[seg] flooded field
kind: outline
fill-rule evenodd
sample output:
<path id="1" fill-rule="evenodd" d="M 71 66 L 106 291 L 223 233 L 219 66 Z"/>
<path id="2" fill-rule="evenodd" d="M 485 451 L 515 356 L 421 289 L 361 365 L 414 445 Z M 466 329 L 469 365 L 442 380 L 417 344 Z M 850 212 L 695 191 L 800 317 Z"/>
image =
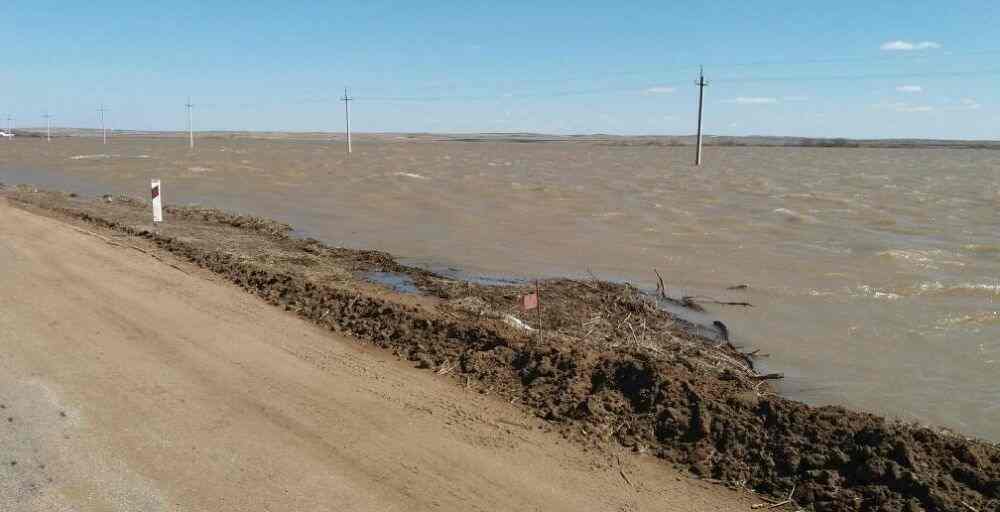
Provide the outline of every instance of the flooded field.
<path id="1" fill-rule="evenodd" d="M 1000 441 L 1000 151 L 923 149 L 707 148 L 705 167 L 691 167 L 691 148 L 625 147 L 588 142 L 515 143 L 406 141 L 387 136 L 358 140 L 350 160 L 339 143 L 321 140 L 202 139 L 193 154 L 182 139 L 112 139 L 107 146 L 88 138 L 0 142 L 0 182 L 25 182 L 88 194 L 123 193 L 146 197 L 150 178 L 161 178 L 167 203 L 197 203 L 273 217 L 331 244 L 387 250 L 411 263 L 492 276 L 596 275 L 653 288 L 657 268 L 674 293 L 753 303 L 753 308 L 713 308 L 728 325 L 734 342 L 769 352 L 768 369 L 785 373 L 783 392 L 808 402 L 844 404 L 913 420 L 949 426 L 966 433 Z M 745 283 L 746 290 L 726 290 Z"/>

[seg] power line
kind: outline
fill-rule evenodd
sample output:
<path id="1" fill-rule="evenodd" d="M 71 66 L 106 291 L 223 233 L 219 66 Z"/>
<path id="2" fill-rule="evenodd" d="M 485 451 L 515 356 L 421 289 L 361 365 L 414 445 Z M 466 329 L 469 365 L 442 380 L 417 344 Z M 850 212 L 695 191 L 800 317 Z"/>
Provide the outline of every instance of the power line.
<path id="1" fill-rule="evenodd" d="M 264 105 L 321 104 L 345 101 L 345 110 L 349 110 L 348 101 L 399 103 L 405 102 L 422 103 L 456 101 L 514 101 L 528 99 L 541 99 L 580 96 L 616 94 L 648 94 L 651 88 L 669 86 L 681 86 L 689 82 L 679 80 L 660 80 L 643 84 L 618 85 L 602 87 L 540 91 L 517 91 L 477 94 L 446 94 L 403 96 L 389 95 L 353 96 L 346 102 L 344 97 L 318 96 L 254 102 L 245 102 L 237 104 L 214 103 L 198 105 L 204 108 L 228 108 L 251 109 Z M 830 74 L 826 75 L 739 76 L 718 77 L 712 80 L 717 84 L 746 84 L 759 83 L 887 80 L 913 78 L 965 78 L 975 76 L 985 76 L 1000 75 L 1000 68 L 988 69 L 889 73 Z"/>
<path id="2" fill-rule="evenodd" d="M 855 62 L 896 61 L 902 63 L 908 61 L 924 61 L 930 59 L 990 55 L 1000 54 L 1000 49 L 991 49 L 960 52 L 950 52 L 903 54 L 886 54 L 874 56 L 839 56 L 804 59 L 786 59 L 780 58 L 738 62 L 709 63 L 710 67 L 718 69 L 753 67 L 825 64 Z M 588 75 L 580 75 L 558 78 L 530 78 L 498 81 L 485 79 L 476 81 L 454 82 L 447 83 L 431 82 L 424 85 L 411 85 L 410 89 L 431 89 L 454 88 L 458 86 L 476 83 L 491 85 L 503 85 L 557 83 L 600 80 L 618 77 L 640 77 L 660 74 L 665 71 L 686 72 L 696 69 L 700 66 L 693 64 L 676 64 L 653 69 L 605 71 Z M 509 75 L 518 71 L 506 68 L 491 70 L 495 73 Z M 492 71 L 482 71 L 487 73 Z"/>
<path id="3" fill-rule="evenodd" d="M 472 94 L 400 95 L 351 96 L 346 87 L 343 97 L 318 96 L 254 102 L 246 102 L 235 105 L 212 103 L 198 105 L 205 108 L 253 108 L 260 105 L 319 104 L 340 101 L 345 102 L 345 124 L 348 153 L 352 151 L 350 124 L 350 101 L 397 103 L 398 102 L 493 101 L 511 101 L 593 95 L 653 93 L 656 87 L 677 86 L 685 84 L 687 80 L 658 80 L 642 84 L 614 85 L 590 88 L 545 90 L 529 90 Z M 888 80 L 914 78 L 938 78 L 942 79 L 1000 75 L 1000 67 L 984 69 L 907 72 L 890 72 L 843 74 L 764 75 L 726 76 L 713 78 L 714 84 L 750 84 L 754 83 Z M 899 60 L 922 59 L 929 56 L 923 54 L 914 56 L 872 57 L 833 57 L 805 60 L 800 63 L 822 63 L 893 59 Z M 788 60 L 764 60 L 755 62 L 720 64 L 724 67 L 759 66 L 794 63 Z M 186 105 L 188 116 L 189 146 L 194 147 L 193 126 L 193 105 L 189 96 Z M 102 103 L 99 109 L 103 143 L 107 143 L 107 131 L 105 115 L 108 111 Z M 977 55 L 1000 53 L 999 49 L 971 52 L 951 53 L 947 56 Z M 522 80 L 521 83 L 572 82 L 571 79 L 556 79 Z M 47 139 L 50 140 L 50 117 L 47 111 L 43 116 L 47 121 Z M 662 73 L 662 69 L 631 73 L 635 74 Z M 8 115 L 8 132 L 12 131 L 12 117 Z M 698 96 L 703 100 L 701 88 Z M 624 73 L 607 73 L 620 76 Z M 513 83 L 507 80 L 499 84 Z"/>
<path id="4" fill-rule="evenodd" d="M 870 80 L 884 80 L 900 78 L 931 78 L 935 77 L 952 78 L 959 78 L 973 76 L 983 76 L 1000 74 L 1000 67 L 991 69 L 959 71 L 935 71 L 912 73 L 883 73 L 848 75 L 823 75 L 754 77 L 737 77 L 716 79 L 715 82 L 738 83 L 795 81 L 815 81 Z"/>
<path id="5" fill-rule="evenodd" d="M 632 93 L 636 94 L 648 92 L 650 88 L 657 86 L 672 85 L 680 85 L 687 82 L 678 81 L 670 82 L 659 81 L 654 84 L 648 84 L 640 87 L 634 86 L 624 87 L 620 86 L 572 90 L 562 90 L 543 92 L 512 92 L 496 94 L 466 95 L 408 96 L 363 96 L 353 98 L 356 100 L 370 102 L 422 102 L 445 101 L 471 101 L 503 99 L 508 100 L 546 98 L 588 95 L 600 95 L 612 93 Z"/>
<path id="6" fill-rule="evenodd" d="M 505 99 L 509 100 L 574 96 L 579 95 L 600 95 L 614 93 L 646 93 L 651 87 L 681 85 L 683 81 L 658 81 L 654 84 L 648 84 L 643 87 L 632 86 L 626 87 L 611 87 L 588 89 L 541 92 L 470 95 L 402 96 L 363 96 L 354 98 L 359 101 L 380 102 L 421 102 L 444 101 L 472 101 Z M 923 72 L 917 73 L 886 73 L 849 75 L 775 76 L 753 77 L 755 76 L 717 78 L 713 82 L 732 84 L 763 82 L 833 81 L 856 80 L 854 81 L 939 77 L 943 78 L 996 75 L 1000 74 L 1000 68 L 981 70 Z"/>

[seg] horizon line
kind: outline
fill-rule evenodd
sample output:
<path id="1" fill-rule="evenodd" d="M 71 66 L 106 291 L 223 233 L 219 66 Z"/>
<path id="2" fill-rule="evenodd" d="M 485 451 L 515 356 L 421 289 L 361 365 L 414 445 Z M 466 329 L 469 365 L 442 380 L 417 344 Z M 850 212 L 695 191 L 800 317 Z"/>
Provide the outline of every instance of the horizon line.
<path id="1" fill-rule="evenodd" d="M 553 133 L 526 131 L 499 132 L 495 131 L 473 131 L 467 132 L 453 131 L 379 131 L 357 132 L 352 131 L 352 136 L 363 135 L 414 135 L 437 136 L 464 136 L 477 135 L 500 136 L 525 136 L 559 138 L 599 137 L 604 138 L 694 138 L 697 134 L 658 134 L 654 133 L 636 134 L 619 134 L 603 132 Z M 738 139 L 801 139 L 823 141 L 869 142 L 890 141 L 965 142 L 977 142 L 1000 143 L 1000 139 L 986 138 L 913 137 L 884 137 L 866 138 L 843 136 L 768 135 L 758 134 L 734 135 L 704 134 L 704 137 Z M 195 134 L 209 135 L 214 134 L 256 134 L 321 135 L 344 136 L 344 131 L 306 130 L 265 130 L 243 129 L 214 129 L 210 130 L 194 130 Z M 170 134 L 187 135 L 189 130 L 176 130 L 112 129 L 108 128 L 109 132 L 121 134 L 144 135 Z M 101 132 L 102 128 L 82 127 L 63 127 L 51 126 L 53 132 L 60 131 Z M 15 136 L 18 132 L 37 133 L 44 133 L 47 127 L 23 127 L 13 129 Z"/>

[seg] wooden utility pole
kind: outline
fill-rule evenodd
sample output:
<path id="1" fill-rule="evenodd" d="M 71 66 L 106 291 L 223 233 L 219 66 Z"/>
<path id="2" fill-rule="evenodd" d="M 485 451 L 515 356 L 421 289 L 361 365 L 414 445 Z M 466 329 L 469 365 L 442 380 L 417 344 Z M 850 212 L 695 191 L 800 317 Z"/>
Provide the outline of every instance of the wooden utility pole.
<path id="1" fill-rule="evenodd" d="M 193 109 L 194 105 L 191 103 L 191 99 L 189 95 L 187 103 L 186 102 L 185 106 L 187 110 L 188 118 L 189 144 L 189 149 L 192 150 L 194 149 L 193 122 Z"/>
<path id="2" fill-rule="evenodd" d="M 105 114 L 106 110 L 102 102 L 100 109 L 98 111 L 100 114 L 100 119 L 102 135 L 103 144 L 107 145 L 107 132 L 105 124 Z"/>
<path id="3" fill-rule="evenodd" d="M 47 142 L 51 142 L 51 120 L 52 116 L 47 111 L 43 116 L 46 120 L 46 138 Z"/>
<path id="4" fill-rule="evenodd" d="M 345 116 L 346 132 L 347 152 L 349 155 L 352 151 L 351 139 L 350 118 L 350 111 L 349 104 L 353 99 L 349 94 L 348 88 L 345 87 L 344 95 L 341 99 L 345 104 Z"/>
<path id="5" fill-rule="evenodd" d="M 698 118 L 697 125 L 697 145 L 695 165 L 700 167 L 702 160 L 702 145 L 703 141 L 702 130 L 703 106 L 704 89 L 708 84 L 704 77 L 703 68 L 700 69 L 699 79 L 695 83 L 699 88 Z"/>

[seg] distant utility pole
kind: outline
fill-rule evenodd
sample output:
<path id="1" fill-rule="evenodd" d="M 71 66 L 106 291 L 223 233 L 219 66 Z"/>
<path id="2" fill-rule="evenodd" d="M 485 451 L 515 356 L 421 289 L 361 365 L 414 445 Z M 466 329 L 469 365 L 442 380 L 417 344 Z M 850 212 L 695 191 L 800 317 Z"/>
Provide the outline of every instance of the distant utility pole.
<path id="1" fill-rule="evenodd" d="M 51 142 L 51 120 L 52 116 L 47 111 L 43 116 L 46 120 L 46 136 L 47 142 Z"/>
<path id="2" fill-rule="evenodd" d="M 194 105 L 191 102 L 190 95 L 187 102 L 184 106 L 187 108 L 188 120 L 189 142 L 190 149 L 194 150 L 193 122 L 193 115 L 192 113 Z"/>
<path id="3" fill-rule="evenodd" d="M 347 147 L 347 151 L 349 155 L 352 151 L 351 139 L 350 118 L 350 113 L 349 102 L 353 100 L 349 95 L 348 87 L 347 89 L 345 86 L 344 95 L 341 99 L 345 104 L 346 131 Z"/>
<path id="4" fill-rule="evenodd" d="M 7 127 L 8 141 L 12 141 L 14 136 L 13 127 L 13 118 L 10 114 L 7 117 Z"/>
<path id="5" fill-rule="evenodd" d="M 708 84 L 704 77 L 703 68 L 701 68 L 698 81 L 695 83 L 699 88 L 698 118 L 697 125 L 697 148 L 695 164 L 696 166 L 700 166 L 702 161 L 702 128 L 703 106 L 704 89 Z"/>
<path id="6" fill-rule="evenodd" d="M 105 118 L 104 113 L 107 111 L 102 103 L 98 111 L 100 114 L 100 120 L 102 132 L 103 144 L 107 145 L 107 132 L 105 126 Z"/>

